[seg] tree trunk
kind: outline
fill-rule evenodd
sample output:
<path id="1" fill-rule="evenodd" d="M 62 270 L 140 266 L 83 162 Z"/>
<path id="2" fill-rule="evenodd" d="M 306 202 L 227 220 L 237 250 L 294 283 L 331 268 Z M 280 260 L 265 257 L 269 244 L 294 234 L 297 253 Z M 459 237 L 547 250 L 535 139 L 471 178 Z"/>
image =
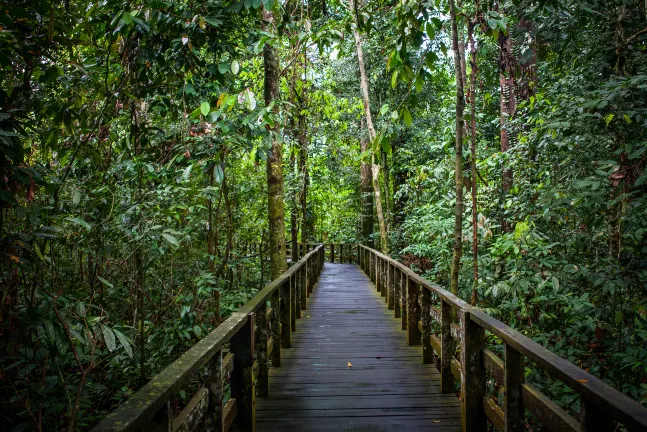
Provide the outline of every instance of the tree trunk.
<path id="1" fill-rule="evenodd" d="M 291 242 L 291 260 L 293 263 L 299 261 L 298 224 L 298 214 L 299 210 L 298 205 L 297 194 L 294 193 L 291 200 L 290 224 Z M 293 176 L 295 174 L 296 164 L 296 160 L 295 149 L 292 147 L 290 155 L 290 171 Z"/>
<path id="2" fill-rule="evenodd" d="M 477 61 L 477 52 L 473 32 L 475 23 L 470 23 L 468 30 L 468 36 L 470 47 L 471 65 L 469 97 L 471 104 L 470 116 L 471 124 L 471 185 L 473 245 L 472 243 L 473 261 L 473 283 L 471 299 L 471 304 L 476 305 L 478 298 L 478 279 L 479 275 L 478 266 L 478 213 L 477 190 L 477 168 L 476 164 L 477 156 L 476 148 L 477 140 L 476 117 L 476 87 Z M 476 2 L 476 19 L 478 19 L 479 4 L 478 0 Z"/>
<path id="3" fill-rule="evenodd" d="M 452 31 L 452 45 L 454 53 L 456 88 L 456 126 L 455 149 L 455 191 L 456 195 L 455 216 L 454 239 L 453 256 L 451 269 L 450 286 L 450 291 L 455 294 L 458 294 L 458 280 L 462 250 L 462 223 L 463 201 L 463 157 L 462 153 L 464 122 L 464 104 L 463 75 L 462 71 L 459 47 L 456 11 L 454 0 L 450 0 L 450 11 Z"/>
<path id="4" fill-rule="evenodd" d="M 499 66 L 500 78 L 500 121 L 501 129 L 500 133 L 501 147 L 501 151 L 505 153 L 510 149 L 511 143 L 510 123 L 514 116 L 516 111 L 515 78 L 514 56 L 512 40 L 508 29 L 508 33 L 500 32 L 498 41 L 500 50 Z M 503 206 L 507 195 L 511 189 L 513 174 L 508 162 L 504 158 L 504 164 L 502 177 Z M 512 227 L 505 214 L 505 209 L 502 207 L 502 228 L 504 232 L 510 232 Z"/>
<path id="5" fill-rule="evenodd" d="M 373 193 L 371 181 L 371 169 L 369 163 L 362 159 L 360 167 L 360 187 L 361 197 L 362 215 L 361 219 L 362 223 L 362 240 L 371 247 L 374 247 L 373 240 Z M 360 149 L 363 154 L 368 150 L 368 137 L 361 131 L 364 131 L 366 121 L 363 116 L 360 123 L 360 132 L 361 134 Z"/>
<path id="6" fill-rule="evenodd" d="M 370 107 L 369 90 L 369 86 L 364 65 L 364 60 L 362 48 L 362 43 L 357 26 L 357 21 L 353 31 L 360 72 L 360 85 L 362 93 L 367 128 L 369 133 L 369 139 L 372 144 L 376 138 L 376 133 L 373 125 Z M 371 158 L 371 165 L 372 181 L 375 197 L 376 211 L 380 231 L 381 249 L 384 254 L 388 253 L 387 231 L 387 227 L 383 212 L 379 180 L 379 176 L 380 166 L 375 163 L 375 155 L 373 154 Z M 355 10 L 354 0 L 348 0 L 352 14 Z"/>
<path id="7" fill-rule="evenodd" d="M 268 206 L 269 232 L 269 250 L 271 274 L 271 278 L 275 279 L 286 270 L 285 239 L 285 224 L 284 220 L 285 214 L 282 164 L 282 154 L 283 144 L 279 137 L 275 136 L 278 132 L 276 126 L 269 131 L 273 134 L 271 150 L 267 160 Z M 280 68 L 276 49 L 267 43 L 263 48 L 264 68 L 264 95 L 266 107 L 279 99 L 279 80 Z M 269 33 L 274 19 L 272 12 L 262 8 L 262 30 Z M 275 105 L 274 112 L 279 110 Z"/>

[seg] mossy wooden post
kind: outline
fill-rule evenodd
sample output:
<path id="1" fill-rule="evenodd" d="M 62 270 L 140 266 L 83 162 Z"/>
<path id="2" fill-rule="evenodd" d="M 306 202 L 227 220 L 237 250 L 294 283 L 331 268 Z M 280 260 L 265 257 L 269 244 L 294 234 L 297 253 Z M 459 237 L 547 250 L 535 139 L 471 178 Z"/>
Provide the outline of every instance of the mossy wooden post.
<path id="1" fill-rule="evenodd" d="M 581 432 L 610 432 L 616 430 L 616 422 L 609 416 L 607 412 L 601 409 L 593 403 L 583 396 L 580 396 L 580 427 Z"/>
<path id="2" fill-rule="evenodd" d="M 222 356 L 222 352 L 220 349 L 209 362 L 206 369 L 206 377 L 205 384 L 209 391 L 209 404 L 205 418 L 206 430 L 214 430 L 220 432 L 223 430 L 223 400 L 224 396 L 223 383 Z"/>
<path id="3" fill-rule="evenodd" d="M 330 246 L 330 262 L 333 263 L 335 262 L 335 247 L 334 243 L 331 243 Z"/>
<path id="4" fill-rule="evenodd" d="M 523 355 L 505 343 L 504 350 L 504 387 L 505 394 L 504 399 L 504 419 L 506 432 L 521 432 L 525 430 L 525 410 L 522 398 L 522 385 L 524 381 L 525 372 Z"/>
<path id="5" fill-rule="evenodd" d="M 297 289 L 297 276 L 294 272 L 289 279 L 290 301 L 290 324 L 291 332 L 296 331 L 296 307 L 297 303 L 296 299 L 298 290 Z"/>
<path id="6" fill-rule="evenodd" d="M 421 334 L 418 325 L 420 318 L 419 296 L 420 292 L 420 286 L 410 278 L 407 278 L 407 324 L 407 343 L 410 345 L 421 345 Z"/>
<path id="7" fill-rule="evenodd" d="M 462 403 L 462 419 L 464 431 L 485 432 L 487 428 L 487 419 L 483 406 L 483 398 L 485 394 L 485 368 L 483 360 L 483 350 L 485 346 L 485 330 L 471 319 L 468 311 L 460 310 L 462 324 L 461 329 L 461 357 L 462 381 L 461 385 Z"/>
<path id="8" fill-rule="evenodd" d="M 434 352 L 431 343 L 431 292 L 425 288 L 421 288 L 420 296 L 421 304 L 421 340 L 423 351 L 423 364 L 432 364 L 434 359 Z"/>
<path id="9" fill-rule="evenodd" d="M 295 286 L 294 290 L 295 300 L 295 315 L 296 319 L 301 319 L 301 266 L 295 272 L 293 277 L 294 277 Z"/>
<path id="10" fill-rule="evenodd" d="M 369 273 L 371 282 L 375 283 L 375 275 L 376 257 L 373 251 L 369 251 Z"/>
<path id="11" fill-rule="evenodd" d="M 378 260 L 378 291 L 382 297 L 384 297 L 386 293 L 384 287 L 384 264 L 385 260 L 380 257 Z"/>
<path id="12" fill-rule="evenodd" d="M 280 312 L 281 308 L 280 295 L 280 291 L 278 288 L 272 293 L 270 303 L 271 303 L 272 313 L 270 320 L 271 336 L 273 343 L 273 347 L 270 358 L 272 367 L 281 367 L 281 362 L 280 343 L 281 335 Z"/>
<path id="13" fill-rule="evenodd" d="M 311 265 L 310 260 L 306 260 L 304 266 L 306 270 L 306 290 L 308 298 L 311 293 L 311 284 L 312 274 L 313 270 Z"/>
<path id="14" fill-rule="evenodd" d="M 300 290 L 300 310 L 307 310 L 307 282 L 306 275 L 307 271 L 306 270 L 307 267 L 304 263 L 299 270 L 300 284 L 299 288 Z"/>
<path id="15" fill-rule="evenodd" d="M 281 304 L 281 312 L 280 316 L 281 326 L 281 330 L 280 343 L 282 348 L 291 348 L 291 313 L 290 278 L 287 278 L 282 284 L 280 288 Z"/>
<path id="16" fill-rule="evenodd" d="M 406 272 L 401 272 L 401 279 L 400 283 L 401 293 L 401 329 L 406 331 L 407 327 L 407 288 L 408 278 L 405 273 Z"/>
<path id="17" fill-rule="evenodd" d="M 395 266 L 389 263 L 388 265 L 387 282 L 388 289 L 387 300 L 387 305 L 388 309 L 393 310 L 395 303 L 394 298 L 395 300 L 395 280 L 394 275 L 396 268 Z"/>
<path id="18" fill-rule="evenodd" d="M 234 356 L 234 366 L 231 375 L 231 397 L 236 399 L 236 414 L 234 422 L 238 430 L 248 432 L 255 432 L 255 387 L 253 374 L 254 354 L 254 314 L 250 313 L 245 324 L 231 339 L 231 350 Z"/>
<path id="19" fill-rule="evenodd" d="M 394 282 L 394 318 L 401 318 L 401 285 L 402 273 L 399 268 L 394 267 L 395 272 L 393 276 Z"/>
<path id="20" fill-rule="evenodd" d="M 455 343 L 451 335 L 452 309 L 451 305 L 448 302 L 441 298 L 441 354 L 440 363 L 441 385 L 441 393 L 450 393 L 454 392 L 454 377 L 451 370 L 451 361 L 453 358 L 455 351 Z"/>
<path id="21" fill-rule="evenodd" d="M 255 319 L 258 332 L 257 346 L 255 347 L 256 355 L 256 361 L 258 364 L 258 373 L 256 387 L 257 385 L 258 396 L 265 398 L 268 396 L 268 374 L 269 366 L 267 353 L 269 334 L 269 329 L 267 317 L 267 302 L 261 305 L 256 314 Z"/>

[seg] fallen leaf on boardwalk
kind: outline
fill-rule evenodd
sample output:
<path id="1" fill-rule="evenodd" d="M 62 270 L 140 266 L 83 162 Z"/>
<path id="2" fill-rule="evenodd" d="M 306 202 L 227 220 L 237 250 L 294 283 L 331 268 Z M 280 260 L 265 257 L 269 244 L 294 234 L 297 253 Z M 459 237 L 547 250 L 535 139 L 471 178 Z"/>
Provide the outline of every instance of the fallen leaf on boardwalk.
<path id="1" fill-rule="evenodd" d="M 590 381 L 587 379 L 578 379 L 577 382 L 582 383 L 587 383 Z"/>
<path id="2" fill-rule="evenodd" d="M 434 423 L 438 423 L 441 421 L 439 420 L 433 420 Z"/>
<path id="3" fill-rule="evenodd" d="M 348 367 L 352 367 L 352 365 L 349 361 L 348 363 Z"/>

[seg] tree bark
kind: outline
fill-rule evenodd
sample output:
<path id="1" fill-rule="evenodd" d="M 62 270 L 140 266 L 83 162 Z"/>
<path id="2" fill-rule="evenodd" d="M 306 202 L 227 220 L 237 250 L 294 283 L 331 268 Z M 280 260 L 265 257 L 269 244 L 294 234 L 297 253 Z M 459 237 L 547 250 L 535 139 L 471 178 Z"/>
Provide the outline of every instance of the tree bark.
<path id="1" fill-rule="evenodd" d="M 456 197 L 453 253 L 450 282 L 450 291 L 456 295 L 458 292 L 458 280 L 462 250 L 462 223 L 463 201 L 463 157 L 462 153 L 464 122 L 464 97 L 462 65 L 460 57 L 457 23 L 456 10 L 454 0 L 450 0 L 450 12 L 452 32 L 452 44 L 454 55 L 456 86 L 456 126 L 455 149 L 455 189 Z"/>
<path id="2" fill-rule="evenodd" d="M 468 36 L 470 47 L 471 65 L 469 98 L 471 103 L 470 107 L 471 135 L 471 143 L 470 147 L 471 153 L 471 188 L 472 210 L 472 225 L 473 235 L 472 239 L 473 267 L 473 283 L 471 299 L 471 304 L 476 305 L 478 298 L 478 279 L 479 275 L 478 264 L 478 212 L 477 189 L 477 168 L 476 164 L 477 156 L 476 148 L 477 142 L 476 115 L 476 75 L 478 71 L 477 66 L 477 52 L 473 33 L 475 25 L 478 19 L 479 7 L 479 1 L 476 1 L 476 17 L 474 22 L 469 24 L 468 29 Z"/>
<path id="3" fill-rule="evenodd" d="M 371 247 L 374 247 L 373 240 L 373 193 L 371 179 L 371 167 L 363 158 L 360 167 L 360 184 L 362 215 L 362 240 Z M 368 137 L 361 131 L 364 131 L 366 122 L 365 117 L 362 117 L 360 124 L 360 134 L 361 132 L 360 148 L 361 152 L 365 153 L 369 148 Z"/>
<path id="4" fill-rule="evenodd" d="M 511 146 L 510 130 L 509 132 L 510 122 L 516 113 L 515 74 L 513 46 L 508 27 L 507 35 L 500 31 L 498 40 L 500 52 L 499 64 L 500 82 L 500 129 L 501 151 L 506 154 Z M 512 186 L 513 173 L 508 162 L 504 159 L 504 164 L 502 175 L 503 205 L 504 205 L 506 196 L 509 192 Z M 505 214 L 505 208 L 502 208 L 502 228 L 504 232 L 510 232 L 512 227 Z"/>
<path id="5" fill-rule="evenodd" d="M 282 157 L 283 143 L 277 135 L 276 126 L 269 131 L 273 134 L 272 147 L 266 163 L 268 190 L 269 247 L 271 278 L 275 279 L 287 269 L 285 250 L 285 224 L 284 219 L 285 215 L 283 182 Z M 280 67 L 276 49 L 268 44 L 263 48 L 264 70 L 264 97 L 266 106 L 279 99 L 279 83 Z M 262 27 L 263 31 L 269 32 L 274 19 L 272 12 L 263 7 L 262 12 Z M 274 112 L 278 112 L 278 107 L 274 106 Z"/>
<path id="6" fill-rule="evenodd" d="M 376 138 L 376 133 L 373 125 L 370 107 L 369 90 L 369 86 L 365 69 L 361 38 L 357 26 L 356 19 L 353 31 L 360 72 L 360 86 L 362 94 L 367 128 L 369 135 L 370 142 L 373 144 Z M 375 155 L 372 153 L 371 160 L 372 183 L 375 196 L 376 212 L 380 231 L 381 249 L 384 254 L 388 253 L 388 240 L 387 227 L 382 206 L 381 191 L 380 192 L 379 176 L 380 166 L 375 163 Z M 354 16 L 355 7 L 354 0 L 349 0 L 350 9 Z"/>

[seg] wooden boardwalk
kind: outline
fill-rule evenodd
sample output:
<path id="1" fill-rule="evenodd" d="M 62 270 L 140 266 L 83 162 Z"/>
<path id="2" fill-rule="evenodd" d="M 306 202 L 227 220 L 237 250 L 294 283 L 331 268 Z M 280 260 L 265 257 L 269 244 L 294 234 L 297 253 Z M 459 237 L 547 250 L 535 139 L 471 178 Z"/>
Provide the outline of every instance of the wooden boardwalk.
<path id="1" fill-rule="evenodd" d="M 441 394 L 440 389 L 440 376 L 434 365 L 423 365 L 421 347 L 408 346 L 399 319 L 395 319 L 375 287 L 357 265 L 325 263 L 321 276 L 308 302 L 308 307 L 297 322 L 297 330 L 292 335 L 292 348 L 281 350 L 282 367 L 270 369 L 268 399 L 257 398 L 256 406 L 257 431 L 384 431 L 399 430 L 422 431 L 459 431 L 461 427 L 460 402 L 455 394 Z"/>

